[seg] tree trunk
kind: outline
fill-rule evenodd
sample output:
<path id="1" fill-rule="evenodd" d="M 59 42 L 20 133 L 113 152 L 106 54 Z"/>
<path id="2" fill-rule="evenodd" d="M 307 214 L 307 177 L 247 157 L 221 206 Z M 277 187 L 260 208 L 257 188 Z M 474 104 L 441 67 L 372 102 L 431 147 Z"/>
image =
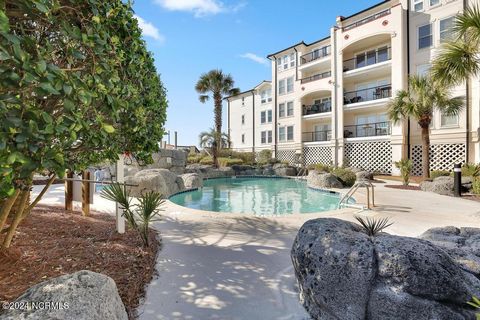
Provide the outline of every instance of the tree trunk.
<path id="1" fill-rule="evenodd" d="M 215 115 L 215 129 L 216 133 L 215 138 L 215 144 L 214 144 L 212 149 L 214 166 L 217 168 L 219 167 L 218 160 L 218 152 L 221 147 L 222 125 L 222 97 L 220 93 L 213 93 L 215 107 L 214 111 Z"/>
<path id="2" fill-rule="evenodd" d="M 1 208 L 0 215 L 0 232 L 2 231 L 13 206 L 15 203 L 17 198 L 21 191 L 17 189 L 13 195 L 5 200 Z"/>
<path id="3" fill-rule="evenodd" d="M 22 219 L 23 212 L 26 206 L 28 201 L 29 201 L 30 191 L 23 191 L 19 194 L 21 195 L 18 201 L 19 201 L 19 206 L 14 214 L 13 219 L 11 223 L 7 234 L 4 240 L 2 245 L 2 249 L 6 249 L 10 247 L 11 242 L 14 236 L 16 230 L 18 226 Z"/>
<path id="4" fill-rule="evenodd" d="M 429 125 L 425 126 L 426 125 L 422 125 L 422 174 L 424 179 L 426 179 L 430 178 L 430 156 L 429 151 L 430 147 L 429 130 Z"/>

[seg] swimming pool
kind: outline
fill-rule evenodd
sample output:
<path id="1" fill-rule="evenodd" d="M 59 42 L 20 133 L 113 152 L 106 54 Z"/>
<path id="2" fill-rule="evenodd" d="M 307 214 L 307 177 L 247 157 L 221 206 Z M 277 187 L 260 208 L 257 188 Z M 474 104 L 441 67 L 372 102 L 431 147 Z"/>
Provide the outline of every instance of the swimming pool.
<path id="1" fill-rule="evenodd" d="M 311 213 L 337 209 L 340 198 L 338 193 L 312 189 L 308 187 L 305 181 L 285 178 L 248 178 L 239 177 L 204 180 L 204 187 L 197 190 L 185 192 L 171 196 L 169 200 L 178 205 L 194 209 L 226 213 L 244 213 L 258 215 L 286 215 L 296 213 Z"/>

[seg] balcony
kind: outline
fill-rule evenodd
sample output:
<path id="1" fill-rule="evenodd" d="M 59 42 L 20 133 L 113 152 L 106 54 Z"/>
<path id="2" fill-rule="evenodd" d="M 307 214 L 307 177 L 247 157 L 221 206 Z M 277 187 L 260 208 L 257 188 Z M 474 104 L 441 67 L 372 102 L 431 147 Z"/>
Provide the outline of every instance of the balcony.
<path id="1" fill-rule="evenodd" d="M 303 105 L 303 114 L 304 116 L 308 115 L 312 115 L 317 114 L 331 112 L 331 102 L 327 102 L 329 103 L 325 103 L 310 105 Z"/>
<path id="2" fill-rule="evenodd" d="M 318 74 L 317 74 L 301 79 L 301 84 L 303 84 L 318 80 L 323 79 L 329 77 L 331 77 L 331 71 L 330 71 L 322 73 Z"/>
<path id="3" fill-rule="evenodd" d="M 372 15 L 366 17 L 342 28 L 344 32 L 355 28 L 363 25 L 370 22 L 390 14 L 391 12 L 390 8 L 385 10 L 381 11 Z"/>
<path id="4" fill-rule="evenodd" d="M 302 135 L 302 141 L 305 142 L 322 142 L 331 140 L 331 129 L 327 131 L 303 132 Z"/>
<path id="5" fill-rule="evenodd" d="M 301 65 L 303 65 L 311 62 L 331 55 L 331 46 L 326 46 L 319 49 L 309 53 L 301 56 L 300 59 Z"/>
<path id="6" fill-rule="evenodd" d="M 392 93 L 392 89 L 391 84 L 387 84 L 389 85 L 385 85 L 354 91 L 344 93 L 344 105 L 347 105 L 357 103 L 377 100 L 391 97 Z"/>
<path id="7" fill-rule="evenodd" d="M 377 122 L 379 123 L 359 124 L 361 125 L 344 126 L 344 138 L 354 138 L 373 137 L 390 135 L 390 122 Z"/>
<path id="8" fill-rule="evenodd" d="M 384 46 L 386 47 L 368 51 L 360 54 L 357 54 L 355 58 L 344 61 L 343 71 L 346 72 L 358 69 L 377 64 L 391 60 L 391 47 Z"/>

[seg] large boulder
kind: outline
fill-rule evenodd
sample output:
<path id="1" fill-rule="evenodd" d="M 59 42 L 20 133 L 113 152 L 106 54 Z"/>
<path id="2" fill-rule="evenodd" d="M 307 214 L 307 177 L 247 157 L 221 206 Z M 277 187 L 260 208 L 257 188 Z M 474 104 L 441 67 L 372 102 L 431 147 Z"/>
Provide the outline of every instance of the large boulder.
<path id="1" fill-rule="evenodd" d="M 296 176 L 297 174 L 297 169 L 294 167 L 287 164 L 281 163 L 276 163 L 278 164 L 274 164 L 272 168 L 276 176 Z"/>
<path id="2" fill-rule="evenodd" d="M 421 190 L 424 191 L 428 192 L 432 192 L 443 195 L 453 195 L 454 187 L 454 178 L 449 176 L 441 176 L 436 178 L 432 181 L 423 181 L 420 185 Z"/>
<path id="3" fill-rule="evenodd" d="M 230 167 L 220 168 L 214 168 L 214 167 L 210 165 L 194 164 L 193 164 L 186 166 L 185 173 L 195 173 L 199 175 L 202 179 L 208 178 L 231 177 L 235 175 L 235 174 L 234 170 Z"/>
<path id="4" fill-rule="evenodd" d="M 181 191 L 185 190 L 183 180 L 174 173 L 166 169 L 149 169 L 140 171 L 133 176 L 127 177 L 125 178 L 126 184 L 137 185 L 132 187 L 127 187 L 133 197 L 138 197 L 145 193 L 145 192 L 154 191 L 159 193 L 166 197 Z"/>
<path id="5" fill-rule="evenodd" d="M 356 175 L 356 181 L 374 180 L 374 176 L 372 172 L 368 171 L 359 171 L 355 173 Z"/>
<path id="6" fill-rule="evenodd" d="M 203 181 L 197 173 L 187 173 L 189 174 L 184 174 L 180 176 L 183 181 L 183 182 L 185 189 L 194 189 L 199 188 L 203 186 Z"/>
<path id="7" fill-rule="evenodd" d="M 40 283 L 30 288 L 16 300 L 19 304 L 27 302 L 31 303 L 35 302 L 40 304 L 36 307 L 28 310 L 16 309 L 11 309 L 5 310 L 0 316 L 0 320 L 43 320 L 47 319 L 52 320 L 128 320 L 127 313 L 118 293 L 115 282 L 109 277 L 105 275 L 85 270 L 62 276 Z M 45 304 L 50 303 L 49 307 Z"/>
<path id="8" fill-rule="evenodd" d="M 317 170 L 310 170 L 307 177 L 307 185 L 312 188 L 342 188 L 343 184 L 339 181 L 337 177 L 330 173 L 315 171 Z"/>
<path id="9" fill-rule="evenodd" d="M 291 255 L 304 305 L 313 319 L 352 319 L 427 320 L 474 319 L 474 311 L 464 304 L 473 296 L 480 294 L 480 279 L 457 264 L 447 252 L 426 240 L 388 235 L 384 233 L 373 237 L 367 236 L 359 225 L 341 220 L 324 218 L 307 221 L 299 231 L 293 245 Z"/>
<path id="10" fill-rule="evenodd" d="M 231 168 L 237 176 L 248 176 L 259 175 L 261 174 L 261 170 L 258 168 L 253 166 L 247 165 L 232 165 Z"/>

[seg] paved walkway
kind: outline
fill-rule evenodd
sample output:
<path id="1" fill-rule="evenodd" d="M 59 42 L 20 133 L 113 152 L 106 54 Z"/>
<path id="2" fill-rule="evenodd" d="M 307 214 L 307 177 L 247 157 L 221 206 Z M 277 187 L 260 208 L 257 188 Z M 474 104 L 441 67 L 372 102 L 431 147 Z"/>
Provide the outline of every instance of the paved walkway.
<path id="1" fill-rule="evenodd" d="M 200 212 L 169 203 L 165 208 L 163 220 L 155 225 L 162 235 L 163 248 L 158 257 L 157 268 L 159 276 L 148 287 L 145 303 L 140 308 L 140 320 L 166 319 L 231 320 L 309 319 L 299 302 L 290 257 L 290 249 L 297 231 L 306 220 L 319 217 L 334 217 L 354 221 L 355 210 L 347 209 L 327 213 L 296 215 L 286 217 L 268 218 Z M 480 227 L 480 203 L 468 200 L 427 193 L 386 188 L 381 184 L 376 184 L 376 199 L 378 207 L 369 216 L 388 216 L 395 223 L 385 231 L 394 234 L 409 236 L 417 236 L 429 228 L 450 225 Z M 42 202 L 46 204 L 63 203 L 62 186 L 55 186 Z M 99 211 L 113 212 L 113 204 L 103 200 L 92 207 Z M 356 197 L 361 203 L 364 196 L 361 192 Z"/>

